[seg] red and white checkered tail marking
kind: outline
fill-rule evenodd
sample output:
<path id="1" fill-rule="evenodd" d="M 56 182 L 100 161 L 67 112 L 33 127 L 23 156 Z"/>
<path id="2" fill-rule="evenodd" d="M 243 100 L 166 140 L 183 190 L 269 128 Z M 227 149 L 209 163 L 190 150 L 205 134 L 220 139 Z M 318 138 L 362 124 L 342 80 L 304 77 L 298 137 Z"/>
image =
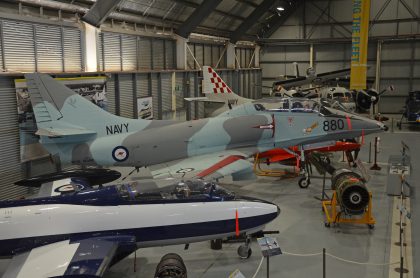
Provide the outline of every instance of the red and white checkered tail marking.
<path id="1" fill-rule="evenodd" d="M 231 89 L 220 77 L 211 67 L 206 66 L 204 67 L 203 68 L 203 92 L 204 94 L 208 94 L 212 93 L 217 94 L 232 93 Z"/>

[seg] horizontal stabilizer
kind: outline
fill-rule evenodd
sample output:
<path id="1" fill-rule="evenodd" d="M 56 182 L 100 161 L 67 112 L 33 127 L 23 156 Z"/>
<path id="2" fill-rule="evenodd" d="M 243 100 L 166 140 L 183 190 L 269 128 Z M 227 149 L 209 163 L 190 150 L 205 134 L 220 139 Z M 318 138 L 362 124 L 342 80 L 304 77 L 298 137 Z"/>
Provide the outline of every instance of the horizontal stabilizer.
<path id="1" fill-rule="evenodd" d="M 95 131 L 83 129 L 74 129 L 68 128 L 70 129 L 62 128 L 41 128 L 34 134 L 41 136 L 45 136 L 54 138 L 55 137 L 62 137 L 75 136 L 90 135 L 94 135 L 98 133 Z"/>
<path id="2" fill-rule="evenodd" d="M 225 101 L 219 100 L 212 100 L 206 97 L 193 97 L 189 98 L 183 98 L 187 101 L 193 102 L 194 101 L 203 102 L 220 103 L 225 103 Z"/>

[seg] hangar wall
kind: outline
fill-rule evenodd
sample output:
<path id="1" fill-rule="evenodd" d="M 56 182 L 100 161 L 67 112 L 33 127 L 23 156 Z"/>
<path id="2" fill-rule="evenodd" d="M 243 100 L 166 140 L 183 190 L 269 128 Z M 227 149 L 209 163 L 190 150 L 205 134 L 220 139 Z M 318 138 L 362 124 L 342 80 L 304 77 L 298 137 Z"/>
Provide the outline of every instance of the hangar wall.
<path id="1" fill-rule="evenodd" d="M 6 72 L 0 75 L 0 148 L 3 158 L 0 162 L 0 199 L 20 197 L 30 193 L 29 189 L 12 185 L 14 182 L 23 178 L 52 172 L 62 169 L 70 169 L 78 167 L 62 165 L 55 159 L 50 157 L 24 163 L 20 163 L 20 151 L 16 96 L 14 85 L 14 79 L 23 77 L 22 72 L 47 72 L 59 77 L 69 77 L 105 74 L 109 77 L 107 84 L 108 111 L 125 117 L 134 118 L 137 114 L 137 97 L 152 96 L 155 119 L 168 119 L 189 120 L 204 117 L 204 104 L 186 102 L 183 98 L 189 96 L 198 96 L 201 91 L 201 74 L 195 62 L 186 70 L 176 70 L 176 59 L 175 40 L 167 36 L 154 36 L 120 28 L 107 27 L 97 36 L 97 52 L 98 72 L 85 73 L 86 61 L 86 49 L 84 49 L 84 30 L 82 24 L 76 19 L 70 17 L 65 20 L 48 20 L 42 17 L 36 17 L 36 11 L 30 16 L 15 15 L 12 8 L 8 14 L 0 12 L 0 71 Z M 201 65 L 218 65 L 218 71 L 235 92 L 250 98 L 260 98 L 261 92 L 261 69 L 255 68 L 251 60 L 254 50 L 248 47 L 238 48 L 238 69 L 226 69 L 226 57 L 223 44 L 216 42 L 191 41 L 188 45 Z M 171 97 L 173 85 L 175 85 L 175 98 Z"/>
<path id="2" fill-rule="evenodd" d="M 292 62 L 298 62 L 300 66 L 300 75 L 304 74 L 311 63 L 311 47 L 313 52 L 312 65 L 318 73 L 339 69 L 350 66 L 351 49 L 351 1 L 339 0 L 335 1 L 305 1 L 271 37 L 263 45 L 261 55 L 261 67 L 263 71 L 263 84 L 270 86 L 273 80 L 280 75 L 293 75 Z M 420 90 L 420 36 L 420 23 L 418 19 L 420 14 L 420 2 L 413 0 L 401 2 L 397 0 L 376 0 L 371 2 L 371 17 L 370 38 L 368 52 L 368 79 L 374 80 L 378 77 L 380 90 L 391 84 L 395 86 L 396 92 L 384 94 L 379 104 L 379 111 L 383 113 L 400 113 L 406 97 L 411 90 Z"/>

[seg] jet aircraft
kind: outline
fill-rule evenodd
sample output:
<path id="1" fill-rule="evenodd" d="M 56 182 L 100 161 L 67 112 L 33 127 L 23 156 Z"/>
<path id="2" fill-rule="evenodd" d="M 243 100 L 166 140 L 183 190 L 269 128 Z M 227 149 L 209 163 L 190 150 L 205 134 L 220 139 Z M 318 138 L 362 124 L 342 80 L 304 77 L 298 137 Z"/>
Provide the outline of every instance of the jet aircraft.
<path id="1" fill-rule="evenodd" d="M 280 214 L 280 210 L 277 205 L 258 199 L 237 196 L 214 183 L 199 180 L 179 182 L 166 187 L 144 192 L 142 184 L 125 184 L 94 188 L 90 182 L 107 179 L 110 175 L 114 175 L 111 170 L 95 169 L 86 174 L 84 170 L 63 175 L 43 176 L 19 182 L 20 185 L 41 186 L 41 193 L 51 192 L 50 196 L 42 195 L 34 198 L 21 200 L 0 201 L 0 213 L 2 217 L 0 224 L 0 258 L 12 258 L 2 278 L 82 277 L 101 277 L 107 269 L 139 248 L 178 244 L 186 244 L 232 236 L 247 235 L 260 231 Z M 251 253 L 248 242 L 238 248 L 238 254 L 244 258 L 249 257 Z M 92 171 L 102 176 L 92 178 Z M 171 268 L 159 263 L 159 267 Z"/>
<path id="2" fill-rule="evenodd" d="M 207 116 L 222 116 L 231 115 L 236 116 L 257 113 L 263 107 L 267 106 L 275 113 L 285 113 L 289 108 L 283 109 L 283 107 L 296 106 L 290 110 L 294 112 L 289 116 L 296 115 L 296 112 L 303 112 L 297 108 L 312 107 L 329 107 L 335 110 L 340 110 L 343 116 L 358 117 L 367 121 L 372 121 L 369 119 L 361 117 L 350 110 L 331 96 L 327 98 L 321 98 L 317 100 L 292 97 L 282 98 L 278 97 L 255 100 L 244 98 L 235 94 L 233 91 L 211 67 L 204 66 L 203 69 L 203 92 L 206 97 L 190 98 L 186 99 L 190 101 L 204 101 L 206 109 Z M 265 152 L 259 154 L 259 158 L 265 158 L 269 161 L 280 161 L 283 157 L 285 161 L 293 156 L 300 157 L 297 146 L 283 150 L 278 148 Z M 304 149 L 312 151 L 349 151 L 360 148 L 360 144 L 344 144 L 341 142 L 328 142 L 329 144 L 324 144 L 318 147 L 308 146 L 304 146 Z M 319 104 L 315 104 L 318 100 Z M 257 107 L 260 109 L 253 109 Z"/>
<path id="3" fill-rule="evenodd" d="M 46 74 L 25 74 L 41 142 L 52 155 L 58 155 L 62 163 L 66 163 L 86 165 L 146 167 L 154 165 L 173 165 L 181 161 L 184 166 L 176 171 L 179 175 L 185 176 L 185 169 L 201 169 L 199 177 L 209 179 L 223 171 L 233 173 L 249 167 L 244 161 L 256 154 L 276 148 L 285 148 L 296 145 L 302 146 L 311 143 L 357 137 L 362 135 L 383 131 L 384 124 L 352 114 L 321 106 L 316 102 L 297 100 L 281 103 L 268 100 L 258 103 L 247 103 L 218 117 L 183 122 L 173 121 L 130 119 L 113 115 L 103 110 L 56 81 Z M 185 167 L 189 162 L 192 167 Z"/>

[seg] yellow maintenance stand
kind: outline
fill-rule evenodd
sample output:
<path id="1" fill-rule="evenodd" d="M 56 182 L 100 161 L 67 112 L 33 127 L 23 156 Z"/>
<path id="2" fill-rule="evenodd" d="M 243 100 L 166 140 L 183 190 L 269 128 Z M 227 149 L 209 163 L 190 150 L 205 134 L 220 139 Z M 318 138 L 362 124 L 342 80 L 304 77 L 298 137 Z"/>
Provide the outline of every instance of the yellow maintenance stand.
<path id="1" fill-rule="evenodd" d="M 340 223 L 365 224 L 367 224 L 370 229 L 373 229 L 376 222 L 372 214 L 372 195 L 369 191 L 369 199 L 368 206 L 362 214 L 356 216 L 351 214 L 349 218 L 344 217 L 348 215 L 341 210 L 340 205 L 337 200 L 337 194 L 334 190 L 333 195 L 331 200 L 326 200 L 322 201 L 323 210 L 326 216 L 325 226 L 329 228 L 331 224 Z"/>
<path id="2" fill-rule="evenodd" d="M 371 229 L 374 228 L 375 220 L 372 214 L 372 193 L 368 190 L 364 179 L 358 174 L 347 169 L 337 169 L 332 175 L 331 182 L 331 186 L 333 190 L 333 194 L 331 200 L 322 200 L 322 208 L 326 216 L 325 226 L 329 228 L 331 224 L 340 223 L 365 224 Z"/>

